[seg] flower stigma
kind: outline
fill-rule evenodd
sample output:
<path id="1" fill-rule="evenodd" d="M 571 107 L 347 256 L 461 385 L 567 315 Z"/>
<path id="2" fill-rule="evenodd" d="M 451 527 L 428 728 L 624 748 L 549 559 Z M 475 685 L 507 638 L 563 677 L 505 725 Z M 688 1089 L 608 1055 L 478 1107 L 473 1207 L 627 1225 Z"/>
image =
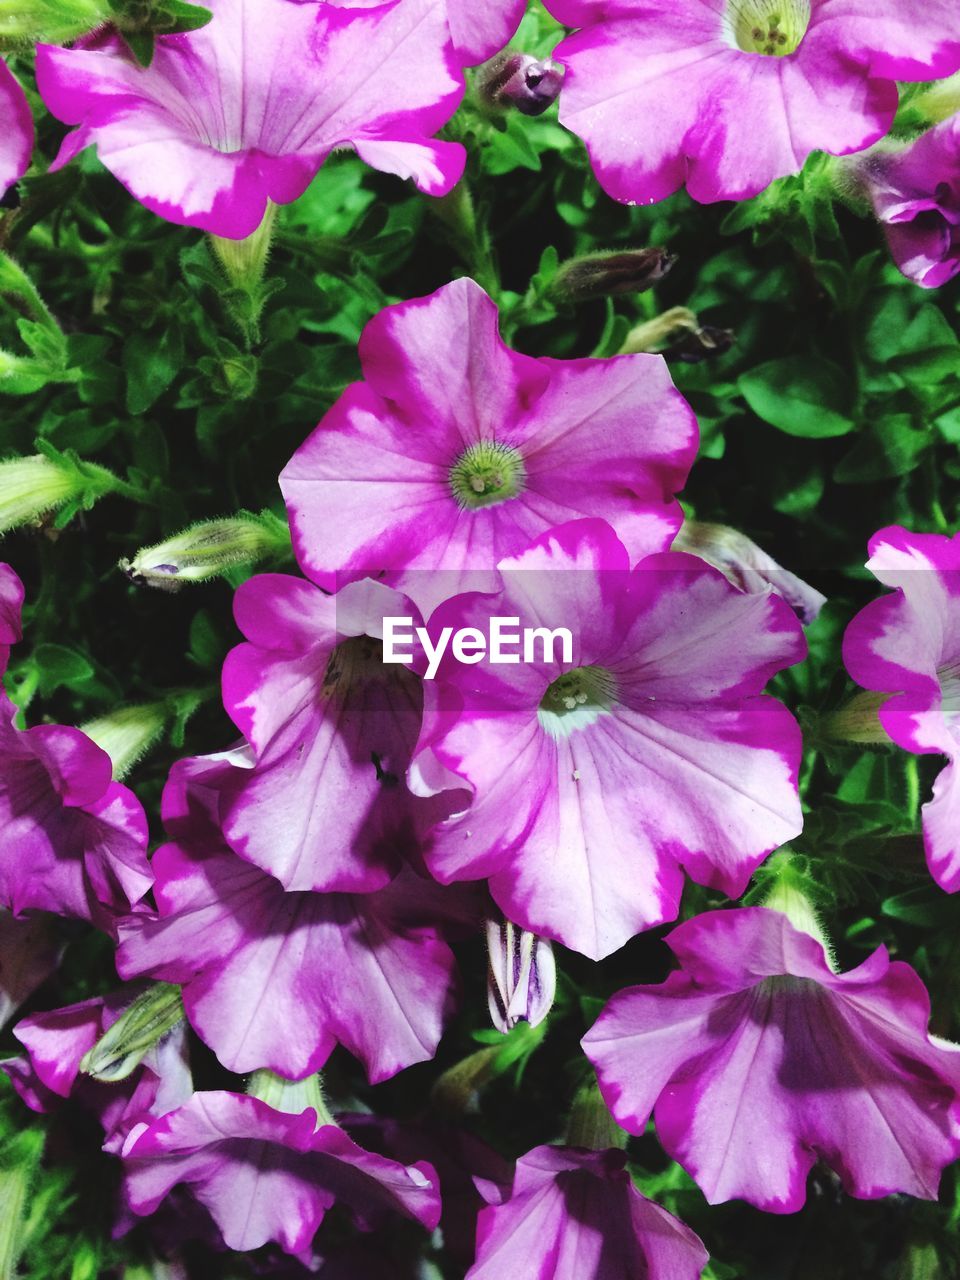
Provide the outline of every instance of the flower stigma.
<path id="1" fill-rule="evenodd" d="M 511 446 L 494 441 L 480 441 L 468 447 L 451 467 L 449 481 L 453 494 L 461 508 L 477 509 L 506 501 L 518 495 L 523 489 L 525 474 L 523 460 L 519 452 Z"/>
<path id="2" fill-rule="evenodd" d="M 807 30 L 810 19 L 810 0 L 728 0 L 726 18 L 727 29 L 734 45 L 744 52 L 780 57 L 792 54 L 799 46 Z"/>
<path id="3" fill-rule="evenodd" d="M 596 722 L 601 716 L 609 713 L 616 698 L 616 685 L 612 674 L 600 666 L 588 665 L 563 673 L 548 686 L 538 708 L 538 719 L 551 737 L 560 738 Z"/>

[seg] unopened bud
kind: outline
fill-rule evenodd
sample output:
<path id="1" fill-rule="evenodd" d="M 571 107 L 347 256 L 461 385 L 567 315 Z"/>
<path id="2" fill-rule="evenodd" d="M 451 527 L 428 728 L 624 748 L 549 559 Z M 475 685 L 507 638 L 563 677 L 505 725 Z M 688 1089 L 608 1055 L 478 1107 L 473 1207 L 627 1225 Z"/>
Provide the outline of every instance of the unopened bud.
<path id="1" fill-rule="evenodd" d="M 532 1027 L 537 1026 L 548 1014 L 553 1004 L 556 991 L 556 966 L 551 942 L 508 921 L 491 921 L 486 924 L 488 952 L 488 1005 L 493 1025 L 506 1035 L 521 1021 L 526 1021 Z"/>
<path id="2" fill-rule="evenodd" d="M 248 1095 L 256 1098 L 276 1110 L 298 1115 L 308 1108 L 313 1109 L 317 1116 L 317 1128 L 337 1124 L 327 1106 L 322 1084 L 322 1077 L 317 1073 L 297 1081 L 288 1080 L 266 1069 L 255 1071 L 249 1078 L 246 1091 Z"/>
<path id="3" fill-rule="evenodd" d="M 156 983 L 137 997 L 81 1060 L 80 1071 L 95 1079 L 109 1083 L 121 1081 L 129 1077 L 152 1048 L 182 1021 L 184 1014 L 179 986 L 166 983 Z"/>
<path id="4" fill-rule="evenodd" d="M 120 781 L 158 740 L 163 732 L 168 718 L 167 704 L 160 702 L 118 708 L 109 714 L 87 722 L 81 726 L 82 731 L 110 756 L 113 766 L 113 778 Z"/>
<path id="5" fill-rule="evenodd" d="M 668 359 L 677 359 L 687 363 L 695 363 L 722 354 L 736 342 L 734 331 L 700 325 L 696 313 L 684 307 L 675 307 L 635 327 L 628 335 L 621 349 L 621 353 L 658 352 Z"/>
<path id="6" fill-rule="evenodd" d="M 549 292 L 560 300 L 578 302 L 606 296 L 614 296 L 647 290 L 667 275 L 677 258 L 661 246 L 641 249 L 589 254 L 569 260 L 560 266 L 549 287 Z"/>
<path id="7" fill-rule="evenodd" d="M 75 472 L 44 455 L 34 455 L 29 457 L 0 462 L 0 533 L 24 524 L 37 521 L 41 517 L 61 507 L 84 492 L 82 478 Z"/>
<path id="8" fill-rule="evenodd" d="M 11 48 L 39 43 L 65 44 L 109 21 L 115 15 L 108 0 L 0 0 L 0 47 Z"/>
<path id="9" fill-rule="evenodd" d="M 783 567 L 745 535 L 725 525 L 686 520 L 675 538 L 672 549 L 694 554 L 720 570 L 735 587 L 749 594 L 763 594 L 772 590 L 790 605 L 805 625 L 815 621 L 827 599 L 824 595 Z"/>
<path id="10" fill-rule="evenodd" d="M 822 718 L 819 727 L 820 735 L 835 742 L 869 745 L 889 745 L 890 739 L 879 718 L 879 709 L 892 695 L 887 692 L 864 690 L 854 695 L 836 710 Z"/>
<path id="11" fill-rule="evenodd" d="M 258 516 L 242 514 L 232 517 L 200 523 L 161 543 L 138 552 L 132 560 L 122 559 L 118 566 L 133 582 L 171 592 L 179 590 L 184 583 L 204 581 L 218 576 L 237 566 L 252 566 L 267 558 L 282 555 L 289 551 L 289 535 L 286 524 L 268 511 Z"/>
<path id="12" fill-rule="evenodd" d="M 526 54 L 505 50 L 477 72 L 477 90 L 481 100 L 488 106 L 503 109 L 515 108 L 524 115 L 535 116 L 542 114 L 556 100 L 563 82 L 563 69 L 548 59 L 541 60 Z"/>

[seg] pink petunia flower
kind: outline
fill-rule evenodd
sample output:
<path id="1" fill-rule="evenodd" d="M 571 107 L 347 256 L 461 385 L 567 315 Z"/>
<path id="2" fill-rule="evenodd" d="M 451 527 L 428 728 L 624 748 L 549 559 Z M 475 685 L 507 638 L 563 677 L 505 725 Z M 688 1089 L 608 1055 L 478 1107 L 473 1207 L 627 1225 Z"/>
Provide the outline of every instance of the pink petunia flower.
<path id="1" fill-rule="evenodd" d="M 6 563 L 0 563 L 0 677 L 5 672 L 9 658 L 10 647 L 22 638 L 21 613 L 24 596 L 24 587 L 17 575 Z"/>
<path id="2" fill-rule="evenodd" d="M 871 154 L 857 168 L 858 175 L 881 223 L 894 261 L 904 276 L 924 287 L 932 288 L 946 283 L 960 272 L 960 113 L 939 124 L 902 149 Z"/>
<path id="3" fill-rule="evenodd" d="M 226 849 L 216 826 L 220 794 L 234 768 L 229 756 L 182 761 L 173 768 L 164 796 L 164 820 L 175 842 L 162 846 L 153 857 L 158 917 L 133 919 L 124 926 L 117 962 L 122 977 L 147 975 L 183 985 L 183 1006 L 192 1025 L 228 1068 L 239 1073 L 266 1067 L 289 1078 L 301 1078 L 321 1068 L 338 1041 L 363 1061 L 372 1082 L 383 1080 L 410 1064 L 432 1058 L 455 1001 L 457 982 L 454 958 L 437 924 L 464 910 L 458 897 L 406 871 L 380 892 L 362 895 L 285 892 L 281 883 Z"/>
<path id="4" fill-rule="evenodd" d="M 412 803 L 404 778 L 422 721 L 421 681 L 403 666 L 382 664 L 383 616 L 411 616 L 415 612 L 403 595 L 373 581 L 350 584 L 331 597 L 304 579 L 268 573 L 250 579 L 237 590 L 234 606 L 236 620 L 248 641 L 229 653 L 223 669 L 224 706 L 254 750 L 254 766 L 231 771 L 219 806 L 225 836 L 235 852 L 274 875 L 288 889 L 367 893 L 384 887 L 398 870 L 403 856 L 415 852 Z"/>
<path id="5" fill-rule="evenodd" d="M 497 307 L 476 283 L 462 278 L 423 298 L 386 308 L 367 325 L 359 347 L 365 380 L 348 388 L 280 475 L 300 566 L 321 587 L 386 570 L 386 580 L 409 594 L 425 613 L 458 590 L 497 587 L 496 564 L 554 525 L 578 515 L 608 519 L 634 558 L 667 548 L 682 519 L 674 494 L 682 487 L 697 450 L 697 423 L 659 356 L 631 355 L 606 359 L 532 359 L 508 349 L 499 337 Z"/>
<path id="6" fill-rule="evenodd" d="M 23 1002 L 56 970 L 64 946 L 54 933 L 52 918 L 38 915 L 19 921 L 7 911 L 0 908 L 0 1030 L 4 1026 Z"/>
<path id="7" fill-rule="evenodd" d="M 326 3 L 289 4 L 287 0 L 209 0 L 214 16 L 209 25 L 190 33 L 159 37 L 151 67 L 140 67 L 117 36 L 105 34 L 90 38 L 79 48 L 38 47 L 37 86 L 54 116 L 78 128 L 66 138 L 53 168 L 64 165 L 84 148 L 95 143 L 100 159 L 143 205 L 167 220 L 237 240 L 259 227 L 269 202 L 288 203 L 301 195 L 333 149 L 349 146 L 370 166 L 414 180 L 428 194 L 444 195 L 463 173 L 464 153 L 458 144 L 433 140 L 432 135 L 451 117 L 464 91 L 439 0 L 397 0 L 371 8 L 342 8 Z"/>
<path id="8" fill-rule="evenodd" d="M 652 1110 L 664 1149 L 693 1175 L 711 1204 L 739 1197 L 769 1212 L 796 1212 L 805 1202 L 807 1175 L 818 1157 L 835 1170 L 849 1194 L 872 1199 L 897 1191 L 935 1199 L 941 1170 L 960 1155 L 959 1091 L 960 1055 L 955 1047 L 935 1043 L 928 1034 L 929 1001 L 921 980 L 907 964 L 891 961 L 882 946 L 853 971 L 836 973 L 821 942 L 794 927 L 783 913 L 760 907 L 702 914 L 673 930 L 665 939 L 682 966 L 661 985 L 632 987 L 614 995 L 582 1044 L 597 1070 L 603 1096 L 620 1125 L 632 1133 L 642 1133 Z"/>
<path id="9" fill-rule="evenodd" d="M 124 1147 L 127 1198 L 133 1211 L 142 1215 L 153 1213 L 176 1184 L 184 1183 L 213 1216 L 229 1249 L 250 1251 L 273 1239 L 292 1255 L 307 1250 L 326 1211 L 337 1200 L 344 1202 L 363 1227 L 372 1228 L 391 1212 L 407 1216 L 432 1229 L 439 1219 L 440 1205 L 433 1168 L 421 1163 L 405 1166 L 361 1149 L 336 1124 L 318 1122 L 317 1112 L 308 1108 L 298 1115 L 280 1111 L 253 1097 L 219 1091 L 195 1093 L 184 1105 L 153 1122 L 132 1130 Z"/>
<path id="10" fill-rule="evenodd" d="M 631 572 L 628 552 L 606 523 L 589 520 L 558 526 L 501 566 L 505 586 L 495 595 L 464 594 L 435 611 L 428 626 L 435 639 L 443 627 L 475 627 L 486 636 L 494 616 L 519 620 L 519 628 L 565 628 L 572 634 L 569 662 L 556 641 L 545 659 L 543 645 L 534 645 L 533 660 L 499 665 L 487 655 L 473 666 L 445 660 L 439 672 L 411 772 L 412 785 L 424 796 L 467 785 L 473 796 L 468 808 L 435 827 L 424 857 L 440 882 L 488 877 L 492 895 L 510 921 L 599 959 L 640 931 L 676 917 L 685 868 L 694 879 L 737 897 L 765 855 L 800 832 L 802 822 L 796 786 L 801 736 L 792 715 L 761 691 L 776 671 L 803 658 L 806 648 L 799 622 L 779 596 L 740 594 L 719 572 L 695 558 L 673 552 L 646 558 Z"/>
<path id="11" fill-rule="evenodd" d="M 870 541 L 868 567 L 882 584 L 896 591 L 869 604 L 850 622 L 843 640 L 843 660 L 852 678 L 865 688 L 892 694 L 879 709 L 880 722 L 891 739 L 906 750 L 920 754 L 944 754 L 950 761 L 934 783 L 933 796 L 922 808 L 924 842 L 929 870 L 939 885 L 950 893 L 960 889 L 960 535 L 917 534 L 896 526 L 881 529 Z"/>
<path id="12" fill-rule="evenodd" d="M 104 1083 L 81 1074 L 81 1061 L 132 1002 L 139 989 L 127 989 L 30 1016 L 15 1024 L 14 1035 L 25 1048 L 25 1055 L 0 1063 L 22 1101 L 35 1112 L 48 1113 L 68 1098 L 75 1097 L 96 1116 L 105 1133 L 103 1149 L 117 1155 L 129 1131 L 147 1117 L 157 1117 L 185 1101 L 193 1092 L 183 1021 L 147 1050 L 140 1065 L 123 1081 Z"/>
<path id="13" fill-rule="evenodd" d="M 517 1161 L 512 1188 L 503 1200 L 493 1195 L 479 1216 L 476 1259 L 465 1280 L 499 1280 L 506 1275 L 567 1280 L 698 1280 L 708 1260 L 708 1253 L 692 1230 L 637 1190 L 625 1166 L 626 1153 L 614 1149 L 594 1151 L 573 1147 L 538 1146 Z"/>
<path id="14" fill-rule="evenodd" d="M 517 30 L 525 9 L 525 0 L 442 0 L 450 32 L 458 58 L 468 67 L 481 62 L 502 50 Z M 330 0 L 342 8 L 369 8 L 381 6 L 385 0 Z M 297 3 L 308 3 L 310 0 L 293 0 Z"/>
<path id="15" fill-rule="evenodd" d="M 960 66 L 960 9 L 950 0 L 722 0 L 545 0 L 546 9 L 566 25 L 584 28 L 562 42 L 553 54 L 568 69 L 560 102 L 560 121 L 585 140 L 599 184 L 616 200 L 647 204 L 665 198 L 684 185 L 696 201 L 739 200 L 754 196 L 778 177 L 798 173 L 813 150 L 843 155 L 864 149 L 888 133 L 898 106 L 897 80 L 927 81 L 950 74 Z"/>
<path id="16" fill-rule="evenodd" d="M 29 165 L 34 143 L 34 125 L 28 102 L 21 87 L 4 62 L 0 59 L 0 119 L 3 123 L 0 127 L 0 197 L 25 174 Z"/>
<path id="17" fill-rule="evenodd" d="M 0 693 L 0 903 L 18 915 L 33 909 L 88 920 L 112 934 L 117 916 L 127 913 L 150 889 L 152 878 L 146 855 L 147 825 L 142 807 L 130 789 L 112 781 L 111 758 L 80 730 L 60 725 L 42 725 L 19 732 L 13 725 L 16 708 Z"/>

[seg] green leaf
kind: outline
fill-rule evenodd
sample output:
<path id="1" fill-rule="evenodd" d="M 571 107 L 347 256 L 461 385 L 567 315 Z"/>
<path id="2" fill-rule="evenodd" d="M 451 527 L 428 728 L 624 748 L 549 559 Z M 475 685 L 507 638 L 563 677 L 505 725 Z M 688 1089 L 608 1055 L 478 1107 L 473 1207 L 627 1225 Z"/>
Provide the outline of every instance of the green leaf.
<path id="1" fill-rule="evenodd" d="M 80 652 L 66 646 L 51 642 L 38 645 L 33 654 L 33 660 L 37 669 L 39 690 L 42 696 L 48 697 L 63 685 L 73 689 L 83 685 L 93 677 L 95 673 L 92 665 Z"/>
<path id="2" fill-rule="evenodd" d="M 862 484 L 907 474 L 917 466 L 922 455 L 930 446 L 932 441 L 930 433 L 915 426 L 912 416 L 908 414 L 892 414 L 874 423 L 869 431 L 863 434 L 835 467 L 833 473 L 834 479 L 840 484 Z"/>
<path id="3" fill-rule="evenodd" d="M 134 333 L 124 344 L 122 363 L 127 379 L 126 406 L 129 413 L 139 415 L 149 410 L 173 382 L 182 365 L 183 357 L 183 343 L 180 329 L 174 325 L 162 332 Z"/>
<path id="4" fill-rule="evenodd" d="M 790 435 L 806 438 L 827 438 L 845 435 L 854 429 L 855 424 L 850 415 L 851 393 L 843 371 L 830 362 L 810 357 L 788 356 L 770 361 L 740 376 L 738 386 L 748 404 L 758 417 Z"/>

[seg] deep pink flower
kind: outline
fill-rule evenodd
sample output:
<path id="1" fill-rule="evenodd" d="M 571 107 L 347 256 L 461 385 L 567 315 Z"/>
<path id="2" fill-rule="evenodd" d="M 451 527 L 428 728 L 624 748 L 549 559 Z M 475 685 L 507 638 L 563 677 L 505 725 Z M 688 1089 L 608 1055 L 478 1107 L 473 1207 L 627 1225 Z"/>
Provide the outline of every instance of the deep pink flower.
<path id="1" fill-rule="evenodd" d="M 164 799 L 164 818 L 176 842 L 162 846 L 153 857 L 158 918 L 130 920 L 124 928 L 117 963 L 122 977 L 148 974 L 183 986 L 184 1009 L 192 1025 L 229 1069 L 242 1073 L 264 1067 L 292 1079 L 318 1071 L 338 1041 L 363 1061 L 371 1081 L 383 1080 L 410 1064 L 432 1058 L 453 1005 L 457 983 L 453 955 L 435 923 L 460 904 L 449 905 L 442 890 L 407 871 L 378 893 L 361 895 L 285 892 L 279 882 L 226 849 L 215 827 L 219 793 L 229 783 L 230 759 L 185 760 L 173 768 Z"/>
<path id="2" fill-rule="evenodd" d="M 882 584 L 896 591 L 868 604 L 849 624 L 843 640 L 843 660 L 852 678 L 866 688 L 893 694 L 878 710 L 882 726 L 893 741 L 906 750 L 921 754 L 944 754 L 950 761 L 934 783 L 933 798 L 923 806 L 923 832 L 928 865 L 939 886 L 951 893 L 960 889 L 960 535 L 917 534 L 895 526 L 881 530 L 870 539 L 868 567 Z"/>
<path id="3" fill-rule="evenodd" d="M 11 186 L 24 175 L 29 165 L 34 143 L 34 125 L 27 100 L 19 84 L 4 62 L 0 59 L 0 119 L 3 123 L 0 129 L 0 197 Z"/>
<path id="4" fill-rule="evenodd" d="M 612 523 L 633 558 L 666 549 L 682 518 L 674 494 L 683 486 L 698 445 L 694 414 L 672 383 L 663 358 L 649 355 L 573 360 L 533 359 L 509 350 L 499 338 L 496 306 L 475 282 L 461 278 L 425 298 L 386 308 L 367 325 L 359 346 L 365 380 L 348 388 L 280 475 L 301 568 L 321 586 L 387 570 L 387 580 L 408 593 L 425 612 L 459 590 L 496 586 L 495 564 L 549 528 L 576 515 L 600 517 Z"/>
<path id="5" fill-rule="evenodd" d="M 124 1148 L 127 1196 L 132 1210 L 141 1215 L 151 1214 L 176 1184 L 185 1183 L 212 1215 L 230 1249 L 249 1251 L 273 1239 L 291 1254 L 307 1250 L 327 1209 L 338 1199 L 346 1204 L 363 1227 L 375 1227 L 389 1212 L 405 1215 L 432 1229 L 439 1219 L 440 1205 L 433 1168 L 421 1163 L 406 1166 L 362 1150 L 336 1124 L 317 1125 L 316 1111 L 308 1109 L 298 1116 L 277 1110 L 256 1098 L 220 1091 L 196 1093 L 183 1107 L 131 1131 Z"/>
<path id="6" fill-rule="evenodd" d="M 494 1200 L 479 1214 L 476 1262 L 467 1273 L 467 1280 L 498 1280 L 510 1274 L 529 1280 L 698 1280 L 709 1258 L 695 1232 L 637 1191 L 625 1166 L 626 1154 L 618 1150 L 592 1151 L 573 1147 L 539 1146 L 517 1161 L 512 1191 L 504 1201 Z"/>
<path id="7" fill-rule="evenodd" d="M 929 130 L 903 149 L 867 156 L 857 170 L 876 214 L 882 224 L 891 253 L 902 274 L 927 289 L 946 283 L 960 271 L 960 113 Z"/>
<path id="8" fill-rule="evenodd" d="M 370 9 L 342 8 L 324 3 L 289 4 L 286 0 L 209 0 L 214 20 L 196 32 L 159 38 L 151 67 L 141 68 L 116 36 L 101 35 L 72 50 L 40 45 L 38 52 L 38 87 L 53 115 L 79 128 L 66 138 L 53 167 L 63 166 L 87 145 L 96 144 L 100 159 L 142 204 L 166 219 L 230 238 L 243 238 L 260 226 L 269 200 L 282 204 L 300 197 L 332 150 L 349 145 L 372 167 L 414 179 L 422 190 L 440 196 L 459 179 L 465 159 L 460 145 L 431 139 L 451 116 L 464 90 L 450 43 L 444 8 L 437 0 L 395 0 Z"/>
<path id="9" fill-rule="evenodd" d="M 548 532 L 517 557 L 501 562 L 505 586 L 498 595 L 463 595 L 435 611 L 428 628 L 475 626 L 486 635 L 492 617 L 520 618 L 520 627 L 566 627 L 572 634 L 572 661 L 562 661 L 559 645 L 548 662 L 538 645 L 533 663 L 442 664 L 410 776 L 423 795 L 467 784 L 474 795 L 468 808 L 435 828 L 425 857 L 440 882 L 489 877 L 492 895 L 509 920 L 598 959 L 640 931 L 676 916 L 685 868 L 694 879 L 737 897 L 764 856 L 802 829 L 796 774 L 800 753 L 799 727 L 782 705 L 761 693 L 773 673 L 805 656 L 800 624 L 780 597 L 742 594 L 704 562 L 675 552 L 646 558 L 631 572 L 626 548 L 602 521 L 575 521 Z"/>
<path id="10" fill-rule="evenodd" d="M 349 584 L 333 597 L 303 579 L 271 573 L 247 580 L 235 594 L 235 617 L 248 642 L 230 652 L 222 671 L 225 709 L 254 748 L 254 768 L 232 770 L 224 784 L 221 812 L 225 837 L 237 853 L 276 876 L 287 889 L 367 893 L 385 886 L 400 866 L 402 856 L 415 851 L 411 797 L 403 780 L 422 721 L 421 681 L 403 666 L 382 664 L 382 617 L 411 615 L 415 612 L 404 596 L 374 581 Z"/>
<path id="11" fill-rule="evenodd" d="M 783 914 L 763 907 L 706 913 L 677 927 L 665 939 L 682 964 L 662 985 L 633 987 L 615 994 L 582 1044 L 597 1070 L 604 1098 L 622 1127 L 639 1135 L 653 1109 L 659 1137 L 667 1152 L 691 1173 L 711 1204 L 739 1197 L 769 1212 L 794 1212 L 804 1204 L 807 1175 L 818 1157 L 836 1170 L 850 1195 L 871 1199 L 897 1191 L 934 1199 L 941 1170 L 959 1155 L 958 1092 L 960 1057 L 956 1047 L 936 1043 L 928 1036 L 929 998 L 919 978 L 907 964 L 891 961 L 882 947 L 849 973 L 834 972 L 822 943 L 794 927 Z"/>
<path id="12" fill-rule="evenodd" d="M 5 672 L 9 658 L 10 647 L 21 639 L 21 612 L 24 596 L 23 586 L 19 578 L 9 565 L 0 562 L 0 677 Z"/>
<path id="13" fill-rule="evenodd" d="M 714 0 L 545 0 L 546 8 L 564 24 L 585 28 L 562 42 L 553 55 L 568 68 L 560 103 L 560 121 L 585 140 L 599 182 L 614 199 L 645 204 L 665 198 L 684 184 L 698 202 L 753 197 L 780 176 L 797 173 L 814 149 L 840 155 L 861 150 L 883 137 L 892 125 L 898 102 L 896 80 L 926 81 L 946 76 L 960 67 L 960 9 L 950 0 Z"/>
<path id="14" fill-rule="evenodd" d="M 190 1097 L 193 1091 L 184 1026 L 182 1022 L 147 1051 L 142 1062 L 126 1080 L 106 1084 L 80 1074 L 80 1062 L 119 1017 L 142 988 L 126 988 L 103 997 L 95 997 L 76 1004 L 30 1016 L 17 1023 L 13 1032 L 26 1051 L 26 1056 L 0 1063 L 21 1099 L 35 1112 L 47 1112 L 72 1095 L 97 1116 L 105 1132 L 104 1150 L 117 1154 L 132 1126 L 149 1117 L 162 1115 Z"/>
<path id="15" fill-rule="evenodd" d="M 19 732 L 14 726 L 15 707 L 0 693 L 0 903 L 19 915 L 33 909 L 89 920 L 111 933 L 117 916 L 141 900 L 153 882 L 146 856 L 147 826 L 142 806 L 130 790 L 112 780 L 111 758 L 80 730 L 60 725 L 41 725 Z"/>
<path id="16" fill-rule="evenodd" d="M 7 911 L 0 908 L 0 1029 L 6 1023 L 16 1010 L 57 968 L 63 944 L 58 940 L 49 917 L 37 915 L 24 920 L 17 920 Z"/>

